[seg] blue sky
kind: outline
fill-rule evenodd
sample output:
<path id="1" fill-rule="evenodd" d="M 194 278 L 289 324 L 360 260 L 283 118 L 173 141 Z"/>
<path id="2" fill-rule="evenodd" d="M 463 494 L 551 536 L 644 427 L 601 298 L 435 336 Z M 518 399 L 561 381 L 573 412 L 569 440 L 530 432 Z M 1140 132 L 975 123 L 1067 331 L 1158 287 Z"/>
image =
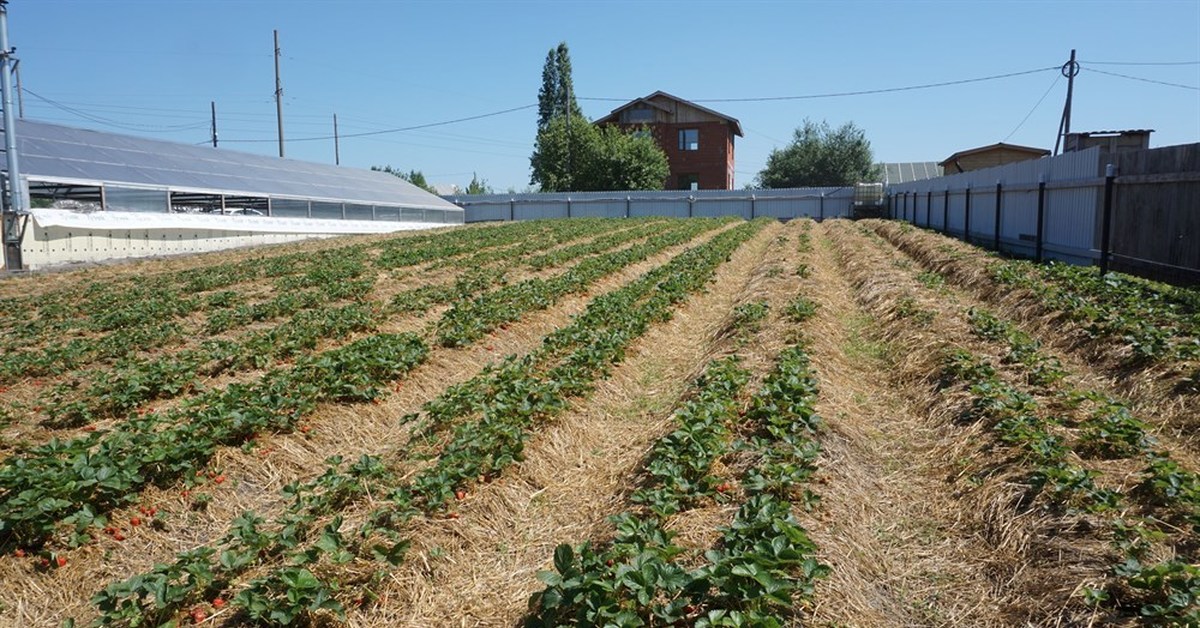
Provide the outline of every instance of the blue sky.
<path id="1" fill-rule="evenodd" d="M 71 111 L 24 94 L 26 118 L 192 143 L 208 141 L 209 101 L 217 101 L 221 148 L 276 154 L 272 29 L 280 30 L 287 157 L 333 163 L 333 140 L 301 140 L 331 135 L 334 112 L 342 134 L 385 130 L 462 118 L 535 104 L 545 52 L 564 39 L 571 49 L 576 93 L 585 114 L 594 120 L 621 103 L 599 99 L 632 99 L 661 89 L 687 99 L 739 99 L 836 93 L 944 82 L 1060 66 L 1075 47 L 1083 68 L 1076 81 L 1072 130 L 1153 128 L 1152 147 L 1200 140 L 1200 0 L 1097 2 L 704 2 L 587 2 L 292 0 L 10 0 L 10 43 L 17 48 L 24 88 Z M 784 146 L 804 118 L 862 126 L 879 161 L 939 161 L 957 150 L 1003 141 L 1052 149 L 1067 88 L 1055 69 L 1010 78 L 896 93 L 813 99 L 703 103 L 741 121 L 747 135 L 736 146 L 737 186 L 749 184 L 773 148 Z M 387 165 L 423 171 L 431 182 L 466 184 L 474 171 L 498 190 L 526 188 L 537 114 L 534 108 L 418 131 L 342 139 L 343 166 Z M 1101 71 L 1184 85 L 1190 89 L 1119 77 Z"/>

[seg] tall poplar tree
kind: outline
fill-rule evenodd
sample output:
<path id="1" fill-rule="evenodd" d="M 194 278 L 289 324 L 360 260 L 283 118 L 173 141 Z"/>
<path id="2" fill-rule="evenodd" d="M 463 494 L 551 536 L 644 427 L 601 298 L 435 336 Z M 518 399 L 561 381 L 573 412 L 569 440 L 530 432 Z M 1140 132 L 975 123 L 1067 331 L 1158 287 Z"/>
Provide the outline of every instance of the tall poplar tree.
<path id="1" fill-rule="evenodd" d="M 542 84 L 538 96 L 538 131 L 544 130 L 554 118 L 564 115 L 569 108 L 572 117 L 581 117 L 582 113 L 574 96 L 571 62 L 567 42 L 560 42 L 556 47 L 548 50 L 542 73 Z"/>

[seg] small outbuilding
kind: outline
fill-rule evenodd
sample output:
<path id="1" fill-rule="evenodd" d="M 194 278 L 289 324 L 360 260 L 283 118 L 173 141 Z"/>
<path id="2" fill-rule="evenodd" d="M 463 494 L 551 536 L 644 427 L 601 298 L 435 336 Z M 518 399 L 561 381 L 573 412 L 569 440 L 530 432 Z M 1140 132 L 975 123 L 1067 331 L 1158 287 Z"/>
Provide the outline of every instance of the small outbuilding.
<path id="1" fill-rule="evenodd" d="M 1049 156 L 1050 150 L 1000 142 L 991 145 L 960 151 L 951 155 L 946 159 L 939 163 L 946 175 L 982 169 Z"/>

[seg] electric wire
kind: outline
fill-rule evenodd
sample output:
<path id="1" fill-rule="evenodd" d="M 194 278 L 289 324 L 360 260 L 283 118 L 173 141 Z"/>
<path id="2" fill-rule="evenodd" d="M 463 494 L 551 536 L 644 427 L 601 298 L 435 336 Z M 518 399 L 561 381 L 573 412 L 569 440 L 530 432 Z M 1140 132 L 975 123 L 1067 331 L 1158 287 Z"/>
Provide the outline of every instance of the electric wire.
<path id="1" fill-rule="evenodd" d="M 184 125 L 171 126 L 153 125 L 145 125 L 133 123 L 125 123 L 84 112 L 62 104 L 42 96 L 26 88 L 22 88 L 22 92 L 26 93 L 56 108 L 79 117 L 99 124 L 127 130 L 154 132 L 171 132 L 193 130 L 206 127 L 210 124 L 207 121 Z"/>
<path id="2" fill-rule="evenodd" d="M 1136 66 L 1175 66 L 1200 65 L 1200 61 L 1186 61 L 1164 62 L 1135 62 L 1113 61 L 1080 61 L 1080 63 L 1086 63 L 1094 65 L 1113 65 Z"/>
<path id="3" fill-rule="evenodd" d="M 1015 134 L 1028 120 L 1043 102 L 1063 77 L 1059 73 L 1051 84 L 1034 105 L 1015 128 L 1001 141 L 1005 142 Z"/>
<path id="4" fill-rule="evenodd" d="M 443 121 L 403 127 L 337 135 L 339 139 L 374 136 L 404 132 L 453 124 L 492 117 L 537 107 L 536 103 L 488 113 Z M 319 136 L 287 139 L 288 142 L 329 140 L 334 139 L 334 135 Z M 275 139 L 234 139 L 230 140 L 221 140 L 226 142 L 247 143 L 275 142 Z"/>
<path id="5" fill-rule="evenodd" d="M 1082 66 L 1084 69 L 1101 74 L 1149 83 L 1157 84 L 1196 91 L 1200 91 L 1200 87 L 1158 80 L 1139 77 Z"/>
<path id="6" fill-rule="evenodd" d="M 689 99 L 693 102 L 725 103 L 782 101 L 816 99 L 892 93 L 919 90 L 989 81 L 1050 71 L 1059 71 L 1060 65 L 973 78 L 898 87 L 790 96 L 751 97 L 739 98 L 713 98 Z M 621 98 L 579 97 L 578 100 L 606 101 L 628 102 L 635 99 Z"/>

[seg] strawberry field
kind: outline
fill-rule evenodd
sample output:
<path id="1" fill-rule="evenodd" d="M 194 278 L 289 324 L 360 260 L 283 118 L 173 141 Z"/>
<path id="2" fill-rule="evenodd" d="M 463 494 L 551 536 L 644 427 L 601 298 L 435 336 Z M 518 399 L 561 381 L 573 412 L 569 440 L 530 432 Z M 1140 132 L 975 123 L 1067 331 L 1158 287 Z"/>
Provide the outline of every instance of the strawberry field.
<path id="1" fill-rule="evenodd" d="M 897 222 L 656 219 L 530 221 L 395 236 L 354 238 L 83 270 L 0 282 L 0 626 L 338 625 L 379 626 L 1198 625 L 1200 613 L 1200 293 L 1089 269 L 998 258 L 969 245 Z"/>

